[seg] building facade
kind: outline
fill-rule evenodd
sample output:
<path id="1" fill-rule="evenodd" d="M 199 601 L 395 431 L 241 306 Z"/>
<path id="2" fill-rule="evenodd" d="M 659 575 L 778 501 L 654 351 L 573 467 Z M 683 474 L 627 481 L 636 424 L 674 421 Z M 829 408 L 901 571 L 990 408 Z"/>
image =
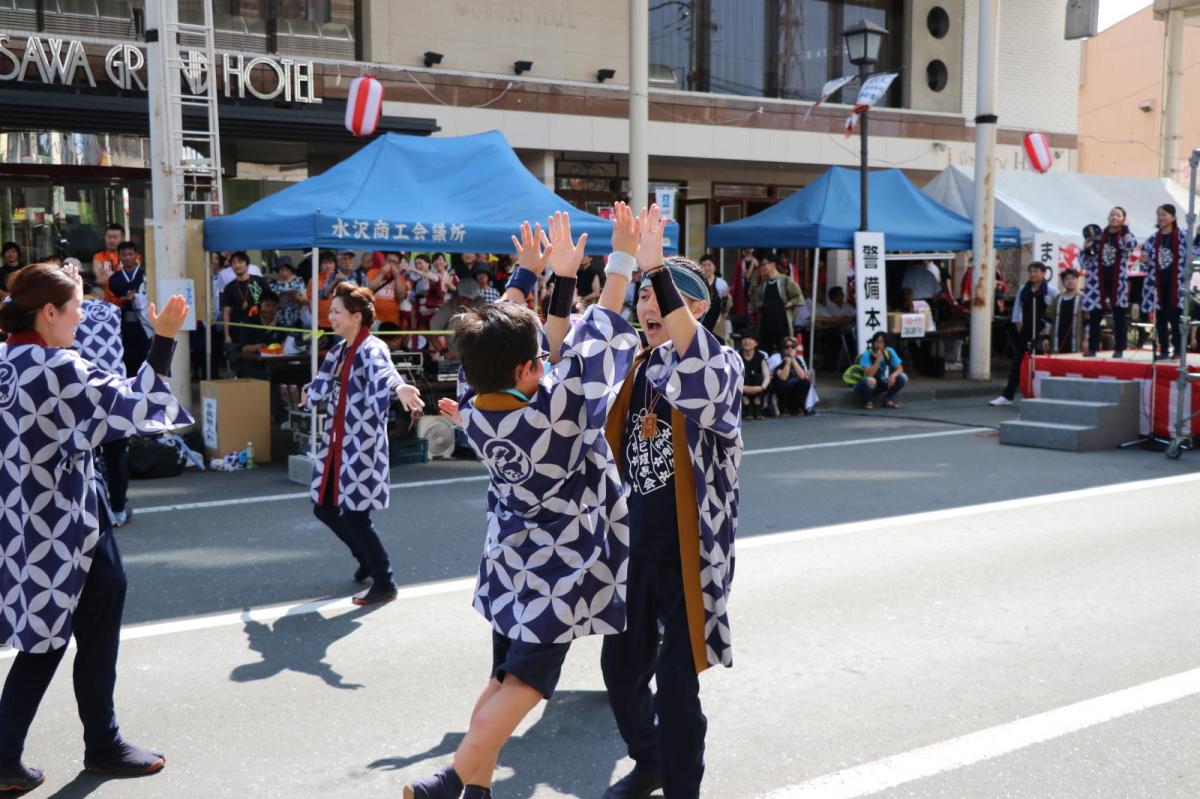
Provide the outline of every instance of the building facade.
<path id="1" fill-rule="evenodd" d="M 1151 6 L 1107 29 L 1084 44 L 1080 84 L 1078 129 L 1080 172 L 1131 177 L 1158 177 L 1161 173 L 1161 140 L 1163 128 L 1165 23 Z M 1183 34 L 1183 100 L 1180 111 L 1180 140 L 1176 155 L 1176 174 L 1187 182 L 1187 155 L 1200 145 L 1200 108 L 1187 100 L 1200 96 L 1200 74 L 1189 67 L 1200 60 L 1200 30 L 1191 19 Z"/>
<path id="2" fill-rule="evenodd" d="M 349 80 L 368 71 L 385 84 L 383 129 L 426 135 L 459 135 L 499 128 L 534 174 L 582 209 L 595 210 L 627 195 L 629 4 L 569 0 L 213 0 L 223 93 L 220 112 L 228 212 L 328 166 L 360 145 L 340 125 Z M 843 133 L 852 87 L 808 115 L 826 80 L 850 73 L 840 31 L 864 17 L 889 29 L 879 65 L 900 75 L 871 117 L 871 166 L 900 168 L 920 184 L 950 164 L 972 164 L 978 0 L 675 0 L 650 3 L 650 177 L 653 185 L 676 187 L 684 250 L 694 256 L 704 249 L 704 226 L 749 215 L 801 188 L 831 165 L 857 166 L 859 139 Z M 142 15 L 137 0 L 14 0 L 0 3 L 0 75 L 6 112 L 0 115 L 0 220 L 8 237 L 41 251 L 56 237 L 83 251 L 79 230 L 116 220 L 136 235 L 147 207 L 145 95 L 138 85 Z M 999 166 L 1024 168 L 1020 139 L 1032 129 L 1049 134 L 1058 169 L 1076 169 L 1079 44 L 1062 40 L 1063 0 L 1005 0 L 1001 22 Z M 181 16 L 197 19 L 200 0 L 180 0 Z"/>

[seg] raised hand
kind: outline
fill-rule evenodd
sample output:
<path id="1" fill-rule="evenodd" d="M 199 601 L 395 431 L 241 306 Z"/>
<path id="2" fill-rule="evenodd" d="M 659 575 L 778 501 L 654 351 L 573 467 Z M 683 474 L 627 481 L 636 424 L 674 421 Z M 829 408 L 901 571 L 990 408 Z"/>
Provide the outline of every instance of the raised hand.
<path id="1" fill-rule="evenodd" d="M 587 239 L 587 233 L 581 235 L 577 243 L 572 243 L 569 213 L 557 212 L 548 219 L 551 251 L 549 262 L 554 274 L 559 277 L 570 278 L 576 277 L 578 269 L 584 255 Z"/>
<path id="2" fill-rule="evenodd" d="M 636 254 L 638 248 L 640 228 L 639 221 L 627 203 L 618 202 L 614 204 L 615 214 L 613 220 L 612 245 L 613 251 L 624 252 L 632 256 Z"/>
<path id="3" fill-rule="evenodd" d="M 548 241 L 540 223 L 532 228 L 527 220 L 522 225 L 520 230 L 521 238 L 512 235 L 512 240 L 516 253 L 518 266 L 540 276 L 545 268 L 547 260 L 553 252 L 553 244 Z"/>
<path id="4" fill-rule="evenodd" d="M 649 210 L 643 208 L 638 218 L 638 225 L 640 234 L 638 247 L 635 256 L 640 270 L 645 273 L 661 267 L 664 263 L 663 252 L 663 238 L 668 221 L 661 218 L 661 212 L 657 204 L 653 204 Z"/>
<path id="5" fill-rule="evenodd" d="M 161 313 L 157 311 L 155 304 L 151 303 L 147 310 L 147 317 L 156 335 L 173 339 L 177 336 L 189 312 L 189 307 L 185 299 L 179 295 L 174 295 L 169 298 Z"/>

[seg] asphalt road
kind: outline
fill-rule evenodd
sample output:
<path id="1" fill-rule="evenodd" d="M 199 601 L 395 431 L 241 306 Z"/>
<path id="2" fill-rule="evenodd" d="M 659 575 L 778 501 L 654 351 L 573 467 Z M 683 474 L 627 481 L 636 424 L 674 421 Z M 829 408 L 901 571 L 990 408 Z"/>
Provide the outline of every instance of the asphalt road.
<path id="1" fill-rule="evenodd" d="M 1075 455 L 1000 446 L 991 428 L 1016 412 L 964 400 L 909 406 L 899 413 L 836 413 L 747 424 L 737 578 L 731 604 L 736 666 L 703 675 L 703 700 L 710 719 L 705 797 L 1200 797 L 1200 624 L 1197 620 L 1200 549 L 1187 505 L 1200 486 L 1200 455 L 1173 461 L 1141 449 Z M 392 508 L 375 516 L 404 589 L 400 601 L 375 609 L 349 609 L 351 561 L 280 467 L 134 485 L 135 521 L 119 534 L 131 579 L 117 701 L 124 731 L 131 739 L 165 749 L 169 767 L 152 779 L 103 782 L 81 773 L 80 732 L 64 664 L 31 734 L 26 761 L 48 769 L 48 783 L 34 795 L 68 797 L 308 797 L 395 796 L 404 778 L 428 772 L 447 761 L 490 663 L 489 630 L 468 604 L 481 541 L 483 484 L 477 463 L 457 462 L 397 468 Z M 534 714 L 502 754 L 496 798 L 594 797 L 630 767 L 611 720 L 598 671 L 599 640 L 575 644 L 555 699 Z"/>

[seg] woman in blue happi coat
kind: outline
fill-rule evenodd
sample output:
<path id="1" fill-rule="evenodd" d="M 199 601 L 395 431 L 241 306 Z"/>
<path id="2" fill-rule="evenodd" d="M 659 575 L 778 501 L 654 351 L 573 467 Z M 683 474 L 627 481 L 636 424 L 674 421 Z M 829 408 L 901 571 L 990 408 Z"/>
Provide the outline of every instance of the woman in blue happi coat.
<path id="1" fill-rule="evenodd" d="M 171 297 L 160 316 L 151 304 L 147 314 L 155 333 L 147 359 L 134 376 L 127 379 L 83 358 L 71 348 L 82 317 L 82 286 L 77 271 L 46 263 L 24 267 L 9 279 L 10 296 L 0 306 L 0 327 L 9 337 L 0 347 L 0 492 L 0 642 L 18 650 L 0 696 L 0 791 L 28 791 L 45 780 L 41 770 L 25 766 L 21 760 L 26 734 L 73 633 L 77 644 L 74 666 L 75 694 L 84 731 L 84 765 L 87 770 L 121 776 L 139 776 L 163 769 L 164 755 L 126 742 L 118 731 L 113 698 L 120 627 L 126 587 L 126 578 L 102 487 L 98 487 L 92 450 L 122 437 L 162 432 L 194 421 L 174 398 L 162 376 L 169 372 L 175 337 L 189 311 L 183 297 Z"/>
<path id="2" fill-rule="evenodd" d="M 375 316 L 374 296 L 370 289 L 345 281 L 335 288 L 329 312 L 330 327 L 342 340 L 327 355 L 315 380 L 305 388 L 304 402 L 325 405 L 327 422 L 314 462 L 311 492 L 315 515 L 345 544 L 358 563 L 354 581 L 373 580 L 370 588 L 353 597 L 356 605 L 368 605 L 393 600 L 397 594 L 389 559 L 370 517 L 371 511 L 389 507 L 389 457 L 387 423 L 392 399 L 398 399 L 406 411 L 419 416 L 423 403 L 417 389 L 404 381 L 393 363 L 388 345 L 370 333 Z"/>

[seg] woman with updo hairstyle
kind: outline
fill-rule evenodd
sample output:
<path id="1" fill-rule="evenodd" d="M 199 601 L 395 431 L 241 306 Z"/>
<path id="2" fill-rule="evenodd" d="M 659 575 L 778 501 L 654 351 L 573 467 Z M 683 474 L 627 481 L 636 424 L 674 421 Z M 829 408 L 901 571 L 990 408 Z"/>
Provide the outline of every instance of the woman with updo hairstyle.
<path id="1" fill-rule="evenodd" d="M 95 470 L 93 449 L 133 434 L 156 434 L 195 422 L 171 394 L 163 375 L 168 374 L 176 336 L 189 310 L 182 297 L 172 297 L 159 315 L 153 305 L 147 311 L 156 333 L 149 358 L 136 375 L 126 378 L 82 357 L 72 347 L 83 316 L 82 283 L 77 269 L 50 264 L 33 264 L 18 271 L 8 279 L 9 295 L 0 302 L 0 327 L 9 337 L 0 347 L 0 447 L 5 466 L 0 472 L 0 496 L 5 497 L 6 512 L 0 515 L 0 549 L 10 561 L 0 572 L 0 643 L 18 650 L 0 696 L 0 791 L 27 791 L 42 783 L 44 773 L 21 762 L 27 732 L 73 633 L 77 647 L 75 688 L 79 714 L 84 728 L 84 763 L 86 770 L 121 776 L 139 776 L 163 769 L 164 755 L 124 741 L 113 711 L 117 655 L 126 581 L 104 489 Z M 53 588 L 45 585 L 45 575 L 53 575 Z"/>
<path id="2" fill-rule="evenodd" d="M 369 332 L 375 318 L 374 296 L 370 289 L 346 281 L 335 287 L 328 317 L 333 332 L 342 339 L 327 355 L 315 380 L 305 388 L 304 405 L 326 407 L 326 423 L 314 461 L 311 495 L 315 514 L 346 546 L 358 564 L 353 580 L 360 583 L 371 577 L 371 587 L 353 597 L 354 605 L 368 605 L 393 600 L 397 594 L 389 559 L 370 518 L 370 512 L 388 507 L 390 478 L 387 422 L 392 399 L 398 399 L 405 410 L 419 417 L 423 403 L 416 388 L 405 383 L 392 362 L 387 344 Z"/>

